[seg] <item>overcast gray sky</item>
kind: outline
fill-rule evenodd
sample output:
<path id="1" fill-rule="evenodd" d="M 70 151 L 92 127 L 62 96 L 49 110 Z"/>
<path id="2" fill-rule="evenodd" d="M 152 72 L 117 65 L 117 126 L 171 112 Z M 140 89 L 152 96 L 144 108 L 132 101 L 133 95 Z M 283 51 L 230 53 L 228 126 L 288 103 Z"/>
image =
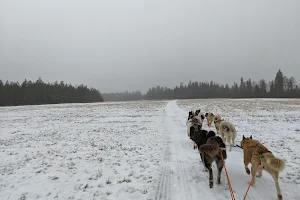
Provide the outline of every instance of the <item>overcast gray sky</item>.
<path id="1" fill-rule="evenodd" d="M 286 76 L 294 76 L 299 83 L 300 77 L 300 0 L 253 0 L 249 1 L 233 0 L 229 1 L 219 0 L 146 0 L 34 0 L 0 0 L 0 79 L 5 80 L 22 81 L 26 78 L 35 81 L 40 75 L 44 81 L 62 80 L 74 84 L 82 83 L 98 88 L 102 92 L 113 92 L 138 89 L 144 92 L 151 86 L 161 85 L 173 87 L 182 81 L 186 84 L 189 80 L 206 81 L 214 80 L 220 83 L 232 83 L 239 80 L 241 76 L 255 80 L 262 78 L 272 80 L 280 67 Z"/>

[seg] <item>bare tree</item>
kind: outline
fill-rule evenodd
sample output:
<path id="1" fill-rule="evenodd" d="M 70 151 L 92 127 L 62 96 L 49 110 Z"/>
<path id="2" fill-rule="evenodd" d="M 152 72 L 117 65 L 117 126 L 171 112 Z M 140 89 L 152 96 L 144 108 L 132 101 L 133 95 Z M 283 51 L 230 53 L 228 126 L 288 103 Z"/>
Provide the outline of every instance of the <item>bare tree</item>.
<path id="1" fill-rule="evenodd" d="M 267 94 L 267 84 L 265 80 L 263 79 L 262 78 L 259 82 L 259 87 L 263 94 L 264 96 L 266 92 Z"/>
<path id="2" fill-rule="evenodd" d="M 294 89 L 296 85 L 296 82 L 294 77 L 290 77 L 288 80 L 288 90 L 290 91 Z"/>
<path id="3" fill-rule="evenodd" d="M 284 91 L 288 91 L 288 84 L 289 80 L 285 75 L 283 78 L 283 89 Z"/>

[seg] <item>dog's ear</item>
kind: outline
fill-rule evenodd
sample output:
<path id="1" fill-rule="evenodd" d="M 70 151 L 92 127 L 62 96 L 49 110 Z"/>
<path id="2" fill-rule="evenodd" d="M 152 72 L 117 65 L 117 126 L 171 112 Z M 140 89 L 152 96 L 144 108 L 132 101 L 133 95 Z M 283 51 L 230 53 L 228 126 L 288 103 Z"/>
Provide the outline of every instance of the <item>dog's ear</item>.
<path id="1" fill-rule="evenodd" d="M 219 145 L 223 143 L 223 141 L 221 137 L 217 136 L 216 135 L 216 139 Z"/>
<path id="2" fill-rule="evenodd" d="M 245 139 L 244 134 L 242 140 L 244 140 Z"/>
<path id="3" fill-rule="evenodd" d="M 250 139 L 252 139 L 252 135 L 251 134 Z"/>

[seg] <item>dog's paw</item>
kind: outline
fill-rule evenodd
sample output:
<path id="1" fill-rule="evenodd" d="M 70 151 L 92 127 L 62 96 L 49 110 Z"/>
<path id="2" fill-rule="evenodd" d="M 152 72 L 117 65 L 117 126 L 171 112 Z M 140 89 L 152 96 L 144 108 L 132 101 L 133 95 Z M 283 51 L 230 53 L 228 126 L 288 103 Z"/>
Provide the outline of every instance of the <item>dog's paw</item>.
<path id="1" fill-rule="evenodd" d="M 209 185 L 210 188 L 213 188 L 213 182 L 210 182 Z"/>
<path id="2" fill-rule="evenodd" d="M 197 144 L 194 145 L 194 150 L 198 148 Z"/>
<path id="3" fill-rule="evenodd" d="M 246 172 L 249 176 L 250 174 L 250 170 L 248 169 L 246 169 Z"/>

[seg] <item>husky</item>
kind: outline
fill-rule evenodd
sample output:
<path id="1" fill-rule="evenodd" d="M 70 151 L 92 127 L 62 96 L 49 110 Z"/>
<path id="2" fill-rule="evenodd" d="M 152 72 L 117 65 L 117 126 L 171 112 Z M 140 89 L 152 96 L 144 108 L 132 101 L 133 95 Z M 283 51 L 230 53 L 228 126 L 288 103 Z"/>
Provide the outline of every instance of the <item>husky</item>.
<path id="1" fill-rule="evenodd" d="M 213 119 L 215 127 L 218 133 L 219 133 L 219 129 L 220 125 L 221 122 L 225 120 L 221 119 L 221 117 L 218 113 L 217 115 L 215 115 Z"/>
<path id="2" fill-rule="evenodd" d="M 232 149 L 232 146 L 234 146 L 236 135 L 237 135 L 235 127 L 233 124 L 227 121 L 224 120 L 220 122 L 219 128 L 219 132 L 225 144 L 226 140 L 230 145 L 229 151 L 233 150 Z"/>
<path id="3" fill-rule="evenodd" d="M 278 200 L 282 200 L 283 199 L 282 195 L 278 181 L 279 176 L 279 172 L 283 171 L 285 167 L 285 162 L 282 160 L 274 156 L 271 151 L 270 151 L 263 145 L 257 140 L 252 139 L 252 135 L 248 138 L 244 137 L 244 134 L 241 143 L 241 147 L 243 150 L 244 158 L 244 162 L 246 173 L 250 175 L 250 171 L 247 164 L 251 163 L 251 172 L 253 181 L 251 182 L 252 187 L 255 183 L 255 176 L 257 177 L 261 177 L 262 175 L 262 171 L 264 170 L 271 174 L 272 177 L 275 183 L 275 185 L 277 192 Z M 256 176 L 256 172 L 258 172 L 257 174 Z"/>
<path id="4" fill-rule="evenodd" d="M 201 112 L 201 109 L 199 109 L 195 111 L 195 115 L 201 117 L 202 121 L 206 118 L 205 117 Z"/>
<path id="5" fill-rule="evenodd" d="M 187 125 L 187 134 L 190 139 L 190 133 L 191 127 L 194 127 L 195 130 L 199 130 L 197 129 L 201 130 L 202 128 L 202 119 L 200 117 L 196 116 L 192 116 L 189 120 L 188 118 Z"/>
<path id="6" fill-rule="evenodd" d="M 189 111 L 189 112 L 186 124 L 188 124 L 188 122 L 194 115 L 193 111 Z"/>
<path id="7" fill-rule="evenodd" d="M 186 123 L 187 127 L 188 126 L 189 120 L 193 118 L 195 115 L 193 111 L 189 111 L 188 117 Z"/>
<path id="8" fill-rule="evenodd" d="M 226 147 L 221 137 L 217 136 L 212 136 L 207 139 L 206 144 L 201 145 L 199 148 L 199 152 L 202 153 L 205 167 L 208 169 L 209 173 L 209 187 L 212 188 L 213 186 L 213 178 L 212 165 L 213 161 L 215 161 L 218 169 L 217 184 L 220 184 L 221 177 L 221 173 L 224 166 L 224 162 L 223 161 L 227 158 Z"/>
<path id="9" fill-rule="evenodd" d="M 207 139 L 210 137 L 212 137 L 216 135 L 214 131 L 209 131 L 209 132 L 205 130 L 195 131 L 195 130 L 191 130 L 191 139 L 195 142 L 196 146 L 194 146 L 194 149 L 198 148 L 199 154 L 200 154 L 201 162 L 203 163 L 204 167 L 204 171 L 208 171 L 208 170 L 204 164 L 203 156 L 199 149 L 202 146 L 200 145 L 206 144 Z M 193 129 L 193 127 L 191 128 Z"/>
<path id="10" fill-rule="evenodd" d="M 212 113 L 206 113 L 205 116 L 207 120 L 208 125 L 210 128 L 212 121 L 213 123 L 214 114 Z"/>

